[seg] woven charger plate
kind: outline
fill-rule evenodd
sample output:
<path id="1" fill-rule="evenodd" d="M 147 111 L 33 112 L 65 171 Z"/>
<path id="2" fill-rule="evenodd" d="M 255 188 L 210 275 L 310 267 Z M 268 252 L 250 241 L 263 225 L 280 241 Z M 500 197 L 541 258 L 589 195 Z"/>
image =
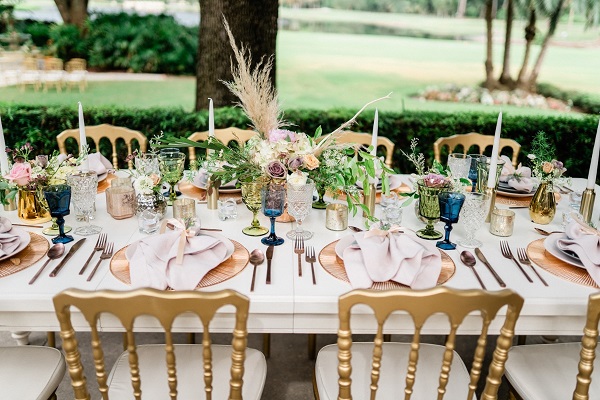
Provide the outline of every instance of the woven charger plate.
<path id="1" fill-rule="evenodd" d="M 545 270 L 552 274 L 568 281 L 582 285 L 598 288 L 598 286 L 588 273 L 585 268 L 575 266 L 567 263 L 555 257 L 545 250 L 544 243 L 544 239 L 539 239 L 530 243 L 527 247 L 527 253 L 532 261 Z"/>
<path id="2" fill-rule="evenodd" d="M 31 239 L 30 243 L 20 252 L 4 260 L 0 261 L 0 278 L 7 276 L 20 271 L 34 264 L 42 258 L 47 252 L 49 248 L 49 242 L 42 236 L 35 233 L 29 232 Z M 16 265 L 10 260 L 16 258 L 20 259 L 20 264 Z"/>
<path id="3" fill-rule="evenodd" d="M 112 173 L 108 173 L 106 178 L 98 183 L 97 193 L 100 194 L 105 192 L 107 188 L 111 186 L 110 182 L 117 177 L 113 174 Z"/>
<path id="4" fill-rule="evenodd" d="M 198 188 L 189 182 L 180 181 L 177 186 L 179 191 L 183 194 L 188 197 L 193 198 L 200 200 L 206 200 L 206 190 Z M 226 199 L 230 198 L 239 199 L 241 198 L 241 192 L 233 193 L 227 193 L 219 192 L 219 199 Z"/>
<path id="5" fill-rule="evenodd" d="M 319 261 L 325 270 L 334 277 L 345 282 L 351 283 L 346 273 L 343 261 L 336 255 L 335 247 L 340 240 L 336 240 L 323 248 L 319 255 Z M 455 265 L 452 259 L 444 252 L 440 251 L 442 258 L 442 268 L 436 285 L 440 285 L 448 281 L 455 274 Z M 371 289 L 384 290 L 402 288 L 408 287 L 393 281 L 388 281 L 386 282 L 374 282 Z"/>
<path id="6" fill-rule="evenodd" d="M 244 269 L 248 263 L 249 259 L 249 254 L 247 249 L 237 241 L 231 240 L 234 246 L 234 251 L 230 258 L 224 261 L 216 267 L 209 271 L 198 284 L 195 288 L 202 288 L 217 284 L 232 278 Z M 125 254 L 128 245 L 118 251 L 111 260 L 110 265 L 110 271 L 118 280 L 128 285 L 131 285 L 129 263 Z"/>
<path id="7" fill-rule="evenodd" d="M 509 206 L 522 207 L 528 207 L 530 203 L 533 196 L 523 197 L 511 197 L 503 196 L 497 192 L 495 203 Z M 555 193 L 556 202 L 560 201 L 561 197 L 559 193 Z"/>

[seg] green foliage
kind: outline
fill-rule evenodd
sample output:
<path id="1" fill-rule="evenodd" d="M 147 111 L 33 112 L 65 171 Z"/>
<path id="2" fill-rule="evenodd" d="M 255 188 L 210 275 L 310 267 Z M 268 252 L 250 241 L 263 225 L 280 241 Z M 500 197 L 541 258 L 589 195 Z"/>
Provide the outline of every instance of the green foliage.
<path id="1" fill-rule="evenodd" d="M 64 25 L 54 25 L 49 29 L 50 44 L 48 52 L 64 60 L 68 60 L 72 58 L 85 58 L 87 54 L 86 47 L 86 41 L 84 36 L 77 26 L 73 25 Z"/>
<path id="2" fill-rule="evenodd" d="M 19 33 L 20 32 L 31 35 L 31 41 L 34 45 L 38 47 L 42 47 L 47 45 L 50 38 L 50 34 L 51 24 L 46 22 L 41 22 L 30 20 L 20 21 L 20 23 L 15 27 Z"/>
<path id="3" fill-rule="evenodd" d="M 452 114 L 433 112 L 409 111 L 401 112 L 379 112 L 379 134 L 391 139 L 396 145 L 393 160 L 395 170 L 404 173 L 414 172 L 414 166 L 401 154 L 401 150 L 409 151 L 412 138 L 419 138 L 416 151 L 425 154 L 425 165 L 431 165 L 433 158 L 433 143 L 437 138 L 459 133 L 478 132 L 492 135 L 495 129 L 497 113 L 456 113 Z M 569 176 L 587 176 L 598 120 L 597 116 L 567 117 L 535 116 L 513 116 L 503 113 L 502 137 L 511 138 L 522 144 L 520 162 L 526 163 L 526 156 L 531 150 L 531 143 L 538 131 L 545 131 L 547 139 L 556 149 L 556 158 L 564 162 Z M 51 107 L 4 105 L 0 104 L 0 110 L 7 146 L 12 147 L 23 144 L 28 141 L 34 144 L 37 154 L 51 154 L 57 147 L 55 136 L 64 130 L 77 127 L 77 113 L 74 107 Z M 187 112 L 179 108 L 162 108 L 140 109 L 103 107 L 99 108 L 85 108 L 85 120 L 87 125 L 109 124 L 128 127 L 142 132 L 151 138 L 163 131 L 165 136 L 186 137 L 197 131 L 207 130 L 208 122 L 207 112 Z M 308 133 L 314 132 L 317 126 L 321 126 L 324 133 L 330 133 L 354 115 L 355 110 L 345 109 L 320 110 L 302 109 L 286 110 L 285 119 L 297 124 L 290 129 Z M 245 129 L 250 123 L 239 108 L 221 108 L 215 110 L 215 126 L 222 127 L 235 126 Z M 364 113 L 350 130 L 370 132 L 373 124 L 373 114 Z"/>

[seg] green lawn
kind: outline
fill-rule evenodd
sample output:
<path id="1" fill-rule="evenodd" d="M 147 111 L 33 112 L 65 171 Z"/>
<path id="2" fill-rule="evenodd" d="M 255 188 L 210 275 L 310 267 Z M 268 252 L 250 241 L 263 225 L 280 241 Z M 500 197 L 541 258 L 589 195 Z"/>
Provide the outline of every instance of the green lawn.
<path id="1" fill-rule="evenodd" d="M 476 85 L 483 79 L 484 44 L 480 42 L 406 38 L 402 37 L 281 31 L 278 37 L 277 71 L 280 96 L 285 108 L 308 107 L 312 108 L 359 107 L 370 100 L 393 92 L 392 99 L 379 103 L 378 107 L 385 110 L 422 109 L 451 112 L 488 110 L 496 113 L 500 108 L 480 105 L 433 102 L 421 102 L 408 96 L 430 85 L 450 83 Z M 74 106 L 79 101 L 88 106 L 115 104 L 130 107 L 173 106 L 191 110 L 194 104 L 195 82 L 193 78 L 174 78 L 159 82 L 91 82 L 86 93 L 35 93 L 30 89 L 23 93 L 14 87 L 0 89 L 0 102 L 35 104 L 61 104 Z M 595 94 L 600 93 L 600 59 L 597 48 L 581 48 L 551 47 L 541 73 L 540 81 L 553 83 L 564 89 L 572 89 Z M 503 111 L 514 114 L 549 113 L 554 112 L 527 108 L 502 107 Z M 522 45 L 514 45 L 513 50 L 513 69 L 517 70 L 523 49 Z M 501 47 L 495 46 L 497 74 L 501 61 Z"/>

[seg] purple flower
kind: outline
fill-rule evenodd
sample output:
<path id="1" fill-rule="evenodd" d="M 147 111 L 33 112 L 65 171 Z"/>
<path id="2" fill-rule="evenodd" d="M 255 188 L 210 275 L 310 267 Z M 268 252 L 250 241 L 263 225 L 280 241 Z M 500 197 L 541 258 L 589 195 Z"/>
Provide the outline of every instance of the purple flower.
<path id="1" fill-rule="evenodd" d="M 285 166 L 282 162 L 278 161 L 270 161 L 266 168 L 267 169 L 267 173 L 270 177 L 278 179 L 284 178 L 287 174 L 287 170 Z"/>
<path id="2" fill-rule="evenodd" d="M 281 140 L 286 140 L 291 142 L 295 142 L 296 140 L 296 134 L 293 132 L 288 130 L 280 129 L 274 129 L 276 130 L 271 130 L 268 135 L 268 138 L 270 142 L 277 142 Z"/>
<path id="3" fill-rule="evenodd" d="M 304 163 L 302 157 L 298 156 L 297 157 L 291 158 L 288 162 L 288 168 L 293 171 L 297 170 L 302 167 Z"/>
<path id="4" fill-rule="evenodd" d="M 46 155 L 40 155 L 36 156 L 36 165 L 44 169 L 47 167 L 48 163 L 48 156 Z"/>
<path id="5" fill-rule="evenodd" d="M 435 174 L 429 174 L 423 177 L 423 183 L 428 187 L 442 187 L 446 186 L 447 182 L 444 176 L 443 175 Z"/>

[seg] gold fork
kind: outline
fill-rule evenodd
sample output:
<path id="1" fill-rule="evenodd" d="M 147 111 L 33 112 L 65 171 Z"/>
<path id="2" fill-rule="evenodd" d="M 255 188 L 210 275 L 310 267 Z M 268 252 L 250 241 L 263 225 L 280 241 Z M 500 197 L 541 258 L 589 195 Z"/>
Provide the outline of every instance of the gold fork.
<path id="1" fill-rule="evenodd" d="M 298 272 L 300 277 L 302 277 L 302 259 L 301 257 L 305 250 L 304 249 L 304 238 L 300 236 L 297 236 L 295 240 L 294 251 L 298 256 Z"/>
<path id="2" fill-rule="evenodd" d="M 513 260 L 514 262 L 525 276 L 529 282 L 533 283 L 533 281 L 530 277 L 525 271 L 514 256 L 513 255 L 508 244 L 508 242 L 503 240 L 500 243 L 501 250 L 502 254 L 505 258 Z"/>
<path id="3" fill-rule="evenodd" d="M 520 262 L 524 264 L 529 265 L 534 272 L 540 280 L 545 286 L 548 286 L 547 282 L 540 275 L 534 267 L 526 252 L 524 248 L 517 248 L 517 254 Z"/>
<path id="4" fill-rule="evenodd" d="M 87 260 L 79 272 L 79 275 L 82 275 L 86 269 L 88 265 L 96 251 L 101 251 L 105 249 L 107 236 L 106 233 L 101 233 L 98 238 L 94 248 Z"/>
<path id="5" fill-rule="evenodd" d="M 112 257 L 113 249 L 113 243 L 109 243 L 104 250 L 100 256 L 100 258 L 96 264 L 94 268 L 87 279 L 88 282 L 92 279 L 96 272 L 101 262 L 105 259 L 109 259 Z"/>
<path id="6" fill-rule="evenodd" d="M 313 285 L 316 285 L 316 280 L 314 268 L 314 262 L 316 262 L 316 258 L 315 251 L 313 246 L 307 246 L 306 249 L 306 253 L 305 260 L 311 264 L 311 269 L 312 275 Z"/>

